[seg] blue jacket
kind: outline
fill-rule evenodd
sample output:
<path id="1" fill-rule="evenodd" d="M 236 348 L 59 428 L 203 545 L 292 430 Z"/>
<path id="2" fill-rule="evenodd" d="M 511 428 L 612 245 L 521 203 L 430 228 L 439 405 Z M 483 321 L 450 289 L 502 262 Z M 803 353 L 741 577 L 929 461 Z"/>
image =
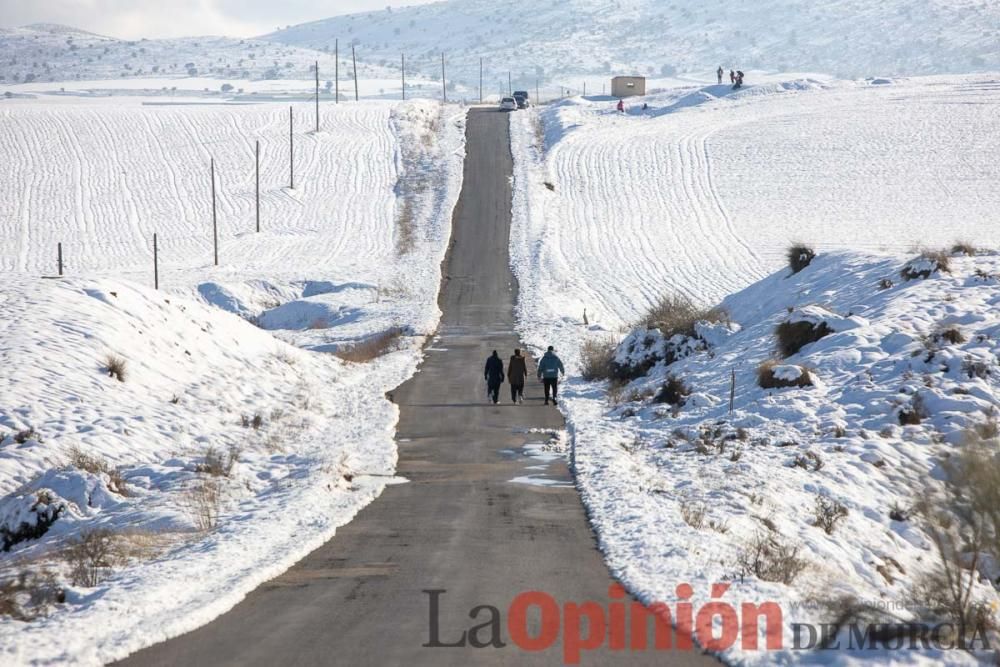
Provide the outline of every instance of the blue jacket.
<path id="1" fill-rule="evenodd" d="M 554 352 L 546 352 L 538 363 L 537 374 L 539 378 L 548 379 L 557 379 L 560 374 L 565 374 L 564 366 L 560 359 L 556 356 Z"/>

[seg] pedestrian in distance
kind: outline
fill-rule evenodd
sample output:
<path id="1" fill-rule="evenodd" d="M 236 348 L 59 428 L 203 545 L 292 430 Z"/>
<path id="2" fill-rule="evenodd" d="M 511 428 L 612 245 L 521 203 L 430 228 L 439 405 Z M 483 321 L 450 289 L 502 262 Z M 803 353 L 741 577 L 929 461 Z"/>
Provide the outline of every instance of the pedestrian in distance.
<path id="1" fill-rule="evenodd" d="M 721 85 L 723 80 L 724 71 L 722 67 L 723 66 L 720 66 L 717 71 L 718 84 Z"/>
<path id="2" fill-rule="evenodd" d="M 619 99 L 618 103 L 617 104 L 617 111 L 620 113 L 624 113 L 625 111 L 624 103 L 623 99 Z"/>
<path id="3" fill-rule="evenodd" d="M 507 370 L 507 378 L 510 385 L 512 402 L 519 404 L 523 404 L 523 393 L 527 370 L 525 357 L 521 355 L 520 349 L 514 349 L 514 355 L 510 357 Z"/>
<path id="4" fill-rule="evenodd" d="M 735 77 L 735 82 L 732 89 L 737 89 L 742 88 L 743 84 L 744 73 L 741 71 L 737 71 Z"/>
<path id="5" fill-rule="evenodd" d="M 499 391 L 505 377 L 503 363 L 495 349 L 487 360 L 485 366 L 484 375 L 487 385 L 489 398 L 495 405 L 499 400 Z"/>
<path id="6" fill-rule="evenodd" d="M 730 70 L 730 77 L 731 83 L 735 84 L 736 80 L 736 74 L 734 70 Z"/>
<path id="7" fill-rule="evenodd" d="M 545 400 L 545 405 L 548 405 L 550 396 L 554 405 L 557 405 L 558 383 L 560 375 L 565 375 L 564 365 L 555 353 L 553 347 L 549 346 L 546 352 L 538 363 L 537 376 L 543 383 Z"/>

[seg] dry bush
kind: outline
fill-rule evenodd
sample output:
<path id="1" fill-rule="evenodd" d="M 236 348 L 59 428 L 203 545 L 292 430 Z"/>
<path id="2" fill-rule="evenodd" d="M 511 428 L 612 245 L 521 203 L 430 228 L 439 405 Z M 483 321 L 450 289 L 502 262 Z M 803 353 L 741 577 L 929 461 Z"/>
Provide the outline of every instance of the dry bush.
<path id="1" fill-rule="evenodd" d="M 840 502 L 826 496 L 817 496 L 815 499 L 815 512 L 813 525 L 821 528 L 829 535 L 833 534 L 838 523 L 847 517 L 848 511 L 846 507 Z"/>
<path id="2" fill-rule="evenodd" d="M 127 361 L 123 357 L 109 353 L 104 360 L 104 370 L 111 377 L 116 379 L 121 382 L 125 382 L 127 375 Z"/>
<path id="3" fill-rule="evenodd" d="M 31 440 L 38 442 L 42 442 L 40 436 L 32 426 L 17 432 L 13 436 L 14 442 L 18 444 L 24 444 Z"/>
<path id="4" fill-rule="evenodd" d="M 656 328 L 668 339 L 675 335 L 680 335 L 692 337 L 696 335 L 695 325 L 700 321 L 718 322 L 728 320 L 727 314 L 722 309 L 707 309 L 699 306 L 683 295 L 674 293 L 668 293 L 649 309 L 637 325 L 647 328 Z"/>
<path id="5" fill-rule="evenodd" d="M 324 330 L 330 327 L 329 321 L 324 317 L 313 319 L 310 323 L 308 327 L 311 330 Z"/>
<path id="6" fill-rule="evenodd" d="M 417 237 L 416 213 L 412 195 L 404 195 L 396 219 L 397 234 L 396 239 L 396 253 L 401 256 L 408 254 L 414 249 Z"/>
<path id="7" fill-rule="evenodd" d="M 244 428 L 251 428 L 256 431 L 261 429 L 264 424 L 264 418 L 259 413 L 255 413 L 252 417 L 245 415 L 241 415 L 241 423 Z"/>
<path id="8" fill-rule="evenodd" d="M 794 322 L 786 321 L 779 324 L 775 330 L 779 352 L 784 357 L 788 357 L 797 353 L 806 345 L 817 341 L 828 335 L 832 334 L 833 330 L 824 322 L 817 324 L 805 321 Z"/>
<path id="9" fill-rule="evenodd" d="M 932 335 L 932 339 L 936 342 L 944 341 L 953 345 L 958 345 L 966 342 L 967 338 L 957 325 L 943 325 Z"/>
<path id="10" fill-rule="evenodd" d="M 758 532 L 755 536 L 743 544 L 737 556 L 737 568 L 741 579 L 751 576 L 763 581 L 776 582 L 789 585 L 807 568 L 808 562 L 799 556 L 800 547 L 783 542 L 779 535 Z"/>
<path id="11" fill-rule="evenodd" d="M 388 330 L 335 352 L 335 356 L 347 362 L 354 363 L 364 363 L 369 362 L 397 349 L 399 342 L 404 334 L 404 330 L 398 327 L 394 327 Z"/>
<path id="12" fill-rule="evenodd" d="M 120 470 L 101 457 L 93 456 L 86 453 L 77 446 L 72 446 L 69 451 L 69 464 L 76 468 L 95 475 L 107 475 L 109 479 L 108 484 L 109 490 L 121 496 L 129 496 L 130 494 L 127 484 L 122 475 Z"/>
<path id="13" fill-rule="evenodd" d="M 199 531 L 204 532 L 210 531 L 218 525 L 222 502 L 222 485 L 219 479 L 210 477 L 200 479 L 185 490 L 182 499 L 182 504 L 186 512 Z"/>
<path id="14" fill-rule="evenodd" d="M 707 508 L 703 503 L 686 499 L 680 504 L 680 512 L 683 520 L 690 526 L 695 529 L 700 529 L 704 527 L 707 512 Z"/>
<path id="15" fill-rule="evenodd" d="M 808 451 L 796 455 L 792 463 L 792 467 L 798 467 L 807 470 L 811 470 L 816 473 L 824 467 L 824 462 L 820 456 L 814 452 Z"/>
<path id="16" fill-rule="evenodd" d="M 883 290 L 893 288 L 894 284 L 892 280 L 888 278 L 882 278 L 879 282 L 879 288 Z"/>
<path id="17" fill-rule="evenodd" d="M 21 571 L 14 575 L 0 579 L 0 618 L 9 618 L 20 621 L 27 622 L 46 614 L 53 605 L 65 603 L 65 591 L 58 585 L 54 573 L 50 570 L 33 567 Z"/>
<path id="18" fill-rule="evenodd" d="M 765 362 L 758 368 L 758 384 L 761 388 L 768 389 L 795 387 L 801 388 L 811 386 L 813 386 L 813 379 L 810 370 L 804 367 L 800 366 L 799 367 L 801 373 L 799 377 L 794 380 L 789 380 L 776 377 L 775 372 L 776 367 L 783 365 L 781 361 L 772 359 Z"/>
<path id="19" fill-rule="evenodd" d="M 963 362 L 962 367 L 962 371 L 971 379 L 977 378 L 985 380 L 989 379 L 993 372 L 994 366 L 993 362 L 982 359 L 977 359 L 967 356 Z"/>
<path id="20" fill-rule="evenodd" d="M 950 254 L 945 250 L 934 250 L 924 249 L 916 260 L 912 260 L 905 265 L 900 273 L 903 280 L 908 281 L 916 279 L 924 279 L 929 278 L 934 272 L 951 273 Z M 923 266 L 928 263 L 930 266 Z"/>
<path id="21" fill-rule="evenodd" d="M 798 273 L 810 265 L 816 254 L 814 249 L 802 243 L 794 243 L 788 249 L 786 254 L 789 266 L 793 275 Z"/>
<path id="22" fill-rule="evenodd" d="M 954 255 L 960 255 L 975 256 L 979 254 L 979 250 L 973 243 L 966 241 L 956 241 L 951 248 L 951 253 Z"/>
<path id="23" fill-rule="evenodd" d="M 581 347 L 581 377 L 588 381 L 607 380 L 614 378 L 614 358 L 617 347 L 617 343 L 614 338 L 609 336 L 601 338 L 590 338 L 584 341 Z"/>
<path id="24" fill-rule="evenodd" d="M 675 406 L 682 407 L 686 402 L 687 398 L 691 393 L 691 388 L 681 379 L 671 373 L 663 385 L 659 392 L 654 398 L 654 402 L 659 403 L 664 403 Z"/>
<path id="25" fill-rule="evenodd" d="M 203 462 L 199 463 L 195 465 L 195 471 L 199 473 L 207 474 L 213 477 L 230 477 L 235 466 L 239 459 L 241 452 L 240 448 L 232 444 L 224 454 L 214 447 L 210 447 L 206 450 Z"/>
<path id="26" fill-rule="evenodd" d="M 897 415 L 900 425 L 920 425 L 929 415 L 924 401 L 920 394 L 915 394 L 908 404 L 900 407 Z"/>
<path id="27" fill-rule="evenodd" d="M 114 568 L 120 566 L 123 562 L 115 533 L 106 529 L 86 530 L 63 551 L 63 557 L 70 566 L 70 577 L 74 585 L 89 588 L 96 587 L 112 573 Z"/>
<path id="28" fill-rule="evenodd" d="M 540 113 L 533 113 L 531 119 L 535 146 L 540 152 L 544 152 L 545 148 L 545 131 L 544 120 Z"/>

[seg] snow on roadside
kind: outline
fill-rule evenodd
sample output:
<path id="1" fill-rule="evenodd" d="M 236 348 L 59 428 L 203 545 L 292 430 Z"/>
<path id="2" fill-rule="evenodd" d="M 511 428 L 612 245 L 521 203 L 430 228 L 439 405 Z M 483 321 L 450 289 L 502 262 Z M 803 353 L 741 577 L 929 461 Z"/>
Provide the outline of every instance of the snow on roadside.
<path id="1" fill-rule="evenodd" d="M 689 127 L 704 147 L 703 127 L 728 128 L 775 111 L 774 92 L 751 99 L 706 102 L 696 110 L 678 108 L 659 118 L 644 117 L 637 104 L 625 118 L 573 100 L 540 111 L 545 127 L 536 125 L 537 112 L 512 117 L 515 182 L 511 259 L 519 284 L 519 333 L 535 351 L 554 344 L 571 372 L 560 403 L 572 436 L 575 477 L 610 568 L 640 599 L 675 604 L 678 584 L 693 585 L 695 609 L 709 601 L 713 582 L 732 582 L 723 603 L 778 601 L 784 609 L 784 647 L 781 651 L 743 651 L 738 644 L 722 654 L 727 661 L 751 665 L 799 661 L 849 665 L 862 661 L 971 664 L 975 660 L 963 651 L 815 652 L 791 650 L 790 622 L 830 622 L 828 603 L 847 595 L 901 614 L 915 613 L 913 586 L 936 560 L 930 539 L 917 520 L 895 520 L 890 513 L 941 487 L 943 462 L 974 426 L 988 424 L 1000 398 L 996 273 L 1000 265 L 998 256 L 951 257 L 952 273 L 933 273 L 927 280 L 902 281 L 906 243 L 982 236 L 980 199 L 964 197 L 949 200 L 967 214 L 941 226 L 937 202 L 918 196 L 908 203 L 905 231 L 896 217 L 856 238 L 864 247 L 885 245 L 896 253 L 886 256 L 844 251 L 821 253 L 805 271 L 791 277 L 780 261 L 789 241 L 802 239 L 828 250 L 854 237 L 818 216 L 773 207 L 755 228 L 757 181 L 730 181 L 725 195 L 700 185 L 720 170 L 712 158 L 673 161 L 642 157 L 643 142 L 656 142 L 659 154 L 690 156 Z M 621 341 L 646 309 L 671 290 L 708 305 L 721 302 L 733 325 L 700 332 L 673 364 L 666 363 L 668 341 L 656 331 L 633 333 L 617 351 L 618 361 L 642 357 L 646 348 L 659 351 L 660 361 L 609 397 L 606 385 L 579 379 L 583 341 Z M 775 327 L 785 320 L 826 325 L 828 334 L 773 369 L 791 383 L 809 368 L 815 387 L 764 390 L 756 385 L 758 365 L 775 356 Z M 809 567 L 791 586 L 741 576 L 740 554 L 761 534 L 798 547 Z M 778 113 L 786 130 L 834 99 L 840 117 L 855 117 L 845 100 L 872 102 L 867 93 L 837 87 L 805 93 Z M 848 513 L 832 536 L 814 525 L 817 498 L 843 503 Z M 931 112 L 913 119 L 945 145 L 966 132 Z M 796 153 L 773 155 L 764 143 L 754 147 L 761 178 L 774 178 L 774 163 L 799 163 Z M 691 391 L 680 408 L 654 401 L 672 374 Z M 987 151 L 944 177 L 950 182 L 996 168 Z M 915 189 L 936 177 L 901 160 L 887 180 L 906 174 Z M 797 190 L 810 191 L 816 178 L 835 193 L 843 184 L 807 170 L 795 175 Z M 852 213 L 877 204 L 873 190 L 859 190 L 848 206 Z M 974 95 L 960 79 L 943 84 L 946 98 Z M 851 155 L 868 160 L 860 147 L 839 154 L 838 172 L 851 170 Z M 900 415 L 916 406 L 927 413 L 920 424 L 904 425 Z M 981 583 L 975 595 L 989 605 L 999 602 L 992 587 Z M 735 368 L 737 390 L 733 415 L 729 414 L 730 378 Z M 774 230 L 794 227 L 796 236 L 774 240 Z M 940 333 L 952 326 L 962 333 L 955 344 Z"/>
<path id="2" fill-rule="evenodd" d="M 399 412 L 384 396 L 416 371 L 424 337 L 435 329 L 440 313 L 435 301 L 464 159 L 464 111 L 425 101 L 383 108 L 335 111 L 345 130 L 336 142 L 318 136 L 323 152 L 304 151 L 304 162 L 320 173 L 337 170 L 337 198 L 354 203 L 354 215 L 343 215 L 322 200 L 331 196 L 318 184 L 297 191 L 292 215 L 271 232 L 228 239 L 223 267 L 205 267 L 186 255 L 169 263 L 168 289 L 154 291 L 141 273 L 107 267 L 100 242 L 87 247 L 96 270 L 61 280 L 43 280 L 27 265 L 2 273 L 0 298 L 5 314 L 0 327 L 0 528 L 13 544 L 0 558 L 6 576 L 28 569 L 38 574 L 36 590 L 62 589 L 67 604 L 49 604 L 48 614 L 31 621 L 0 620 L 0 661 L 4 664 L 101 664 L 197 627 L 227 611 L 258 585 L 279 574 L 329 538 L 395 479 L 394 426 Z M 80 535 L 111 530 L 116 551 L 113 568 L 97 567 L 97 585 L 80 583 L 69 552 Z M 426 170 L 426 186 L 414 195 L 411 243 L 403 253 L 397 246 L 397 182 L 414 177 L 408 170 Z M 346 363 L 329 354 L 389 330 L 398 328 L 404 335 L 388 353 L 364 364 Z M 42 254 L 53 234 L 80 234 L 72 225 L 39 236 L 18 234 L 17 216 L 0 222 L 21 260 Z M 128 236 L 111 253 L 127 270 L 146 259 L 141 236 Z M 20 206 L 38 220 L 57 220 L 64 200 L 29 197 Z M 169 192 L 137 186 L 130 194 L 139 209 L 169 205 Z M 16 159 L 32 162 L 34 173 L 46 173 L 60 157 L 16 149 Z M 83 172 L 98 175 L 117 154 L 113 145 L 106 152 L 85 154 Z M 54 110 L 38 110 L 66 127 L 87 127 L 86 113 L 70 108 L 62 119 Z M 124 383 L 108 375 L 108 355 L 125 360 Z M 421 158 L 405 165 L 398 158 L 402 145 L 415 142 Z M 99 202 L 102 185 L 84 189 L 86 211 Z M 271 194 L 275 217 L 288 206 L 287 191 Z M 370 159 L 357 160 L 352 153 L 373 133 Z M 173 223 L 179 237 L 198 222 L 182 215 Z M 180 123 L 197 122 L 197 112 L 168 114 Z M 216 505 L 218 526 L 205 532 L 204 522 Z M 40 537 L 30 529 L 59 515 Z M 247 120 L 227 109 L 231 127 Z M 201 207 L 203 192 L 184 205 Z M 111 114 L 126 123 L 128 113 Z"/>

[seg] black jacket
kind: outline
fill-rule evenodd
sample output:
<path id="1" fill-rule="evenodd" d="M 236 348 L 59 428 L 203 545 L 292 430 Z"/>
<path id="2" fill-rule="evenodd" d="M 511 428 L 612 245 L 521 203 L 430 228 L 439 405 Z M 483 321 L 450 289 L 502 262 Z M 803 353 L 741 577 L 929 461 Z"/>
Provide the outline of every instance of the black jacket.
<path id="1" fill-rule="evenodd" d="M 498 384 L 502 383 L 505 377 L 503 363 L 501 359 L 497 356 L 492 356 L 487 359 L 484 374 L 488 383 L 493 384 Z"/>

